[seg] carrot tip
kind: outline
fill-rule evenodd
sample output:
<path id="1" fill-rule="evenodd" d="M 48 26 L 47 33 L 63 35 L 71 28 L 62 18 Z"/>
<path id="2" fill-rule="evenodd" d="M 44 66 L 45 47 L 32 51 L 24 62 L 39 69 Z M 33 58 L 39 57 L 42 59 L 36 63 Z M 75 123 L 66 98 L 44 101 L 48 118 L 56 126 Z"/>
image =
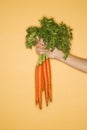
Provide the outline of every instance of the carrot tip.
<path id="1" fill-rule="evenodd" d="M 46 106 L 48 106 L 48 100 L 46 103 Z"/>
<path id="2" fill-rule="evenodd" d="M 42 110 L 42 106 L 39 106 L 40 110 Z"/>
<path id="3" fill-rule="evenodd" d="M 38 103 L 38 101 L 36 101 L 36 106 Z"/>
<path id="4" fill-rule="evenodd" d="M 52 99 L 50 99 L 50 102 L 52 102 Z"/>
<path id="5" fill-rule="evenodd" d="M 52 102 L 52 97 L 49 97 L 50 102 Z"/>

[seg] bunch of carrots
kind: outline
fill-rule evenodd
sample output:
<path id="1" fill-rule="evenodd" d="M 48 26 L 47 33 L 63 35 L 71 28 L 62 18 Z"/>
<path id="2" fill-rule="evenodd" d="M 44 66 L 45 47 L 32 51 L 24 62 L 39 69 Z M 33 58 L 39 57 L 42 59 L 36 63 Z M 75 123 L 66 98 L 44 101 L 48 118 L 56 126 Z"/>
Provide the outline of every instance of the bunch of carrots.
<path id="1" fill-rule="evenodd" d="M 48 105 L 48 101 L 50 100 L 51 103 L 52 101 L 52 90 L 51 77 L 51 73 L 50 60 L 48 57 L 47 59 L 45 55 L 40 55 L 40 59 L 44 57 L 44 60 L 36 66 L 35 71 L 35 83 L 36 89 L 35 93 L 36 91 L 35 95 L 36 94 L 35 98 L 36 104 L 39 104 L 39 108 L 42 109 L 42 93 L 44 90 L 45 94 L 45 99 L 47 107 Z"/>
<path id="2" fill-rule="evenodd" d="M 39 20 L 40 24 L 40 26 L 31 26 L 27 28 L 26 33 L 27 31 L 26 38 L 26 47 L 30 49 L 32 49 L 33 46 L 36 46 L 37 42 L 37 35 L 41 40 L 42 38 L 45 45 L 46 45 L 46 49 L 52 51 L 56 48 L 60 50 L 64 53 L 64 55 L 63 57 L 65 61 L 70 52 L 71 46 L 71 40 L 73 39 L 72 28 L 64 23 L 63 22 L 59 23 L 54 20 L 54 18 L 48 18 L 44 16 L 45 17 L 41 17 L 43 18 Z M 40 55 L 39 58 L 37 66 L 36 64 L 35 73 L 35 80 L 36 92 L 35 101 L 36 99 L 36 104 L 40 104 L 39 105 L 40 110 L 42 107 L 42 93 L 44 90 L 45 94 L 45 98 L 46 104 L 48 107 L 48 102 L 49 100 L 52 101 L 52 91 L 51 74 L 50 59 L 46 56 L 48 55 Z"/>

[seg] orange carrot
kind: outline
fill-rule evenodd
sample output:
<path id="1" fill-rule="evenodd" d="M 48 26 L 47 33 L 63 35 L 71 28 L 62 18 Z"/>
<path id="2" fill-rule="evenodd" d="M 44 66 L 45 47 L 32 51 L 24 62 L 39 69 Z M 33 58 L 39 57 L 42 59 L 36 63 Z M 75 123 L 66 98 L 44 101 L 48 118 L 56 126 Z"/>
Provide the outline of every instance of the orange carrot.
<path id="1" fill-rule="evenodd" d="M 52 101 L 52 92 L 51 79 L 51 72 L 50 63 L 50 59 L 48 59 L 50 58 L 46 59 L 47 73 L 48 81 L 48 92 L 50 101 Z"/>
<path id="2" fill-rule="evenodd" d="M 43 68 L 42 69 L 42 91 L 46 90 L 45 89 L 44 77 Z"/>
<path id="3" fill-rule="evenodd" d="M 39 97 L 38 93 L 39 95 L 38 90 L 39 88 L 38 87 L 39 83 L 38 85 L 39 81 L 38 83 L 39 78 L 38 75 L 39 77 L 38 72 L 39 66 L 36 66 L 35 69 L 35 99 L 36 105 L 39 101 Z"/>
<path id="4" fill-rule="evenodd" d="M 46 61 L 43 61 L 42 65 L 43 69 L 44 80 L 45 88 L 45 94 L 46 104 L 48 107 L 48 81 L 47 74 Z"/>
<path id="5" fill-rule="evenodd" d="M 38 89 L 39 95 L 39 108 L 42 109 L 42 65 L 41 64 L 37 67 L 39 67 L 38 70 L 38 87 L 39 91 Z"/>

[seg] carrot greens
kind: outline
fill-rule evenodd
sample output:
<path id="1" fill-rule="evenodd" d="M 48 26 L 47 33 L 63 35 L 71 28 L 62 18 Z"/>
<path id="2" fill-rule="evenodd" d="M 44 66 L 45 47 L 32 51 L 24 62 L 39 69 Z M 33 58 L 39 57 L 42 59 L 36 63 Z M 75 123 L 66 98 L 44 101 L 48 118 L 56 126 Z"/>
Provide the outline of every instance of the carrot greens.
<path id="1" fill-rule="evenodd" d="M 32 46 L 35 46 L 37 42 L 36 42 L 37 40 L 36 39 L 37 35 L 39 38 L 42 38 L 45 44 L 47 49 L 50 50 L 54 50 L 56 48 L 61 49 L 59 50 L 63 51 L 64 55 L 64 59 L 66 59 L 68 56 L 70 52 L 71 42 L 71 41 L 73 38 L 72 30 L 71 27 L 68 26 L 64 23 L 63 22 L 59 23 L 55 22 L 56 21 L 52 18 L 48 18 L 44 16 L 43 18 L 39 20 L 40 24 L 40 26 L 36 27 L 38 26 L 31 26 L 25 31 L 27 31 L 26 40 L 26 47 L 28 48 L 32 48 Z"/>

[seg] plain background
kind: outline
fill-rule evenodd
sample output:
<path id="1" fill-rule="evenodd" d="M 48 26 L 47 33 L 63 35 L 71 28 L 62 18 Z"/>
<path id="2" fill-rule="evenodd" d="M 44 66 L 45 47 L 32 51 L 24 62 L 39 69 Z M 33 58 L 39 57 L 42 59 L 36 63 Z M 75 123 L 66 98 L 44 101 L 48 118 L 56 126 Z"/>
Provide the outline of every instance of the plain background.
<path id="1" fill-rule="evenodd" d="M 0 130 L 54 130 L 52 129 L 59 130 L 87 130 L 87 74 L 83 73 L 72 68 L 56 60 L 51 60 L 52 76 L 53 98 L 53 102 L 48 104 L 50 105 L 46 108 L 44 97 L 43 95 L 43 108 L 41 111 L 35 104 L 35 88 L 34 75 L 35 67 L 38 57 L 34 47 L 32 50 L 26 49 L 25 44 L 26 29 L 30 26 L 39 25 L 38 20 L 42 18 L 42 16 L 53 17 L 58 22 L 62 21 L 71 26 L 73 29 L 74 38 L 72 42 L 71 53 L 80 57 L 87 58 L 87 0 L 0 0 Z"/>

